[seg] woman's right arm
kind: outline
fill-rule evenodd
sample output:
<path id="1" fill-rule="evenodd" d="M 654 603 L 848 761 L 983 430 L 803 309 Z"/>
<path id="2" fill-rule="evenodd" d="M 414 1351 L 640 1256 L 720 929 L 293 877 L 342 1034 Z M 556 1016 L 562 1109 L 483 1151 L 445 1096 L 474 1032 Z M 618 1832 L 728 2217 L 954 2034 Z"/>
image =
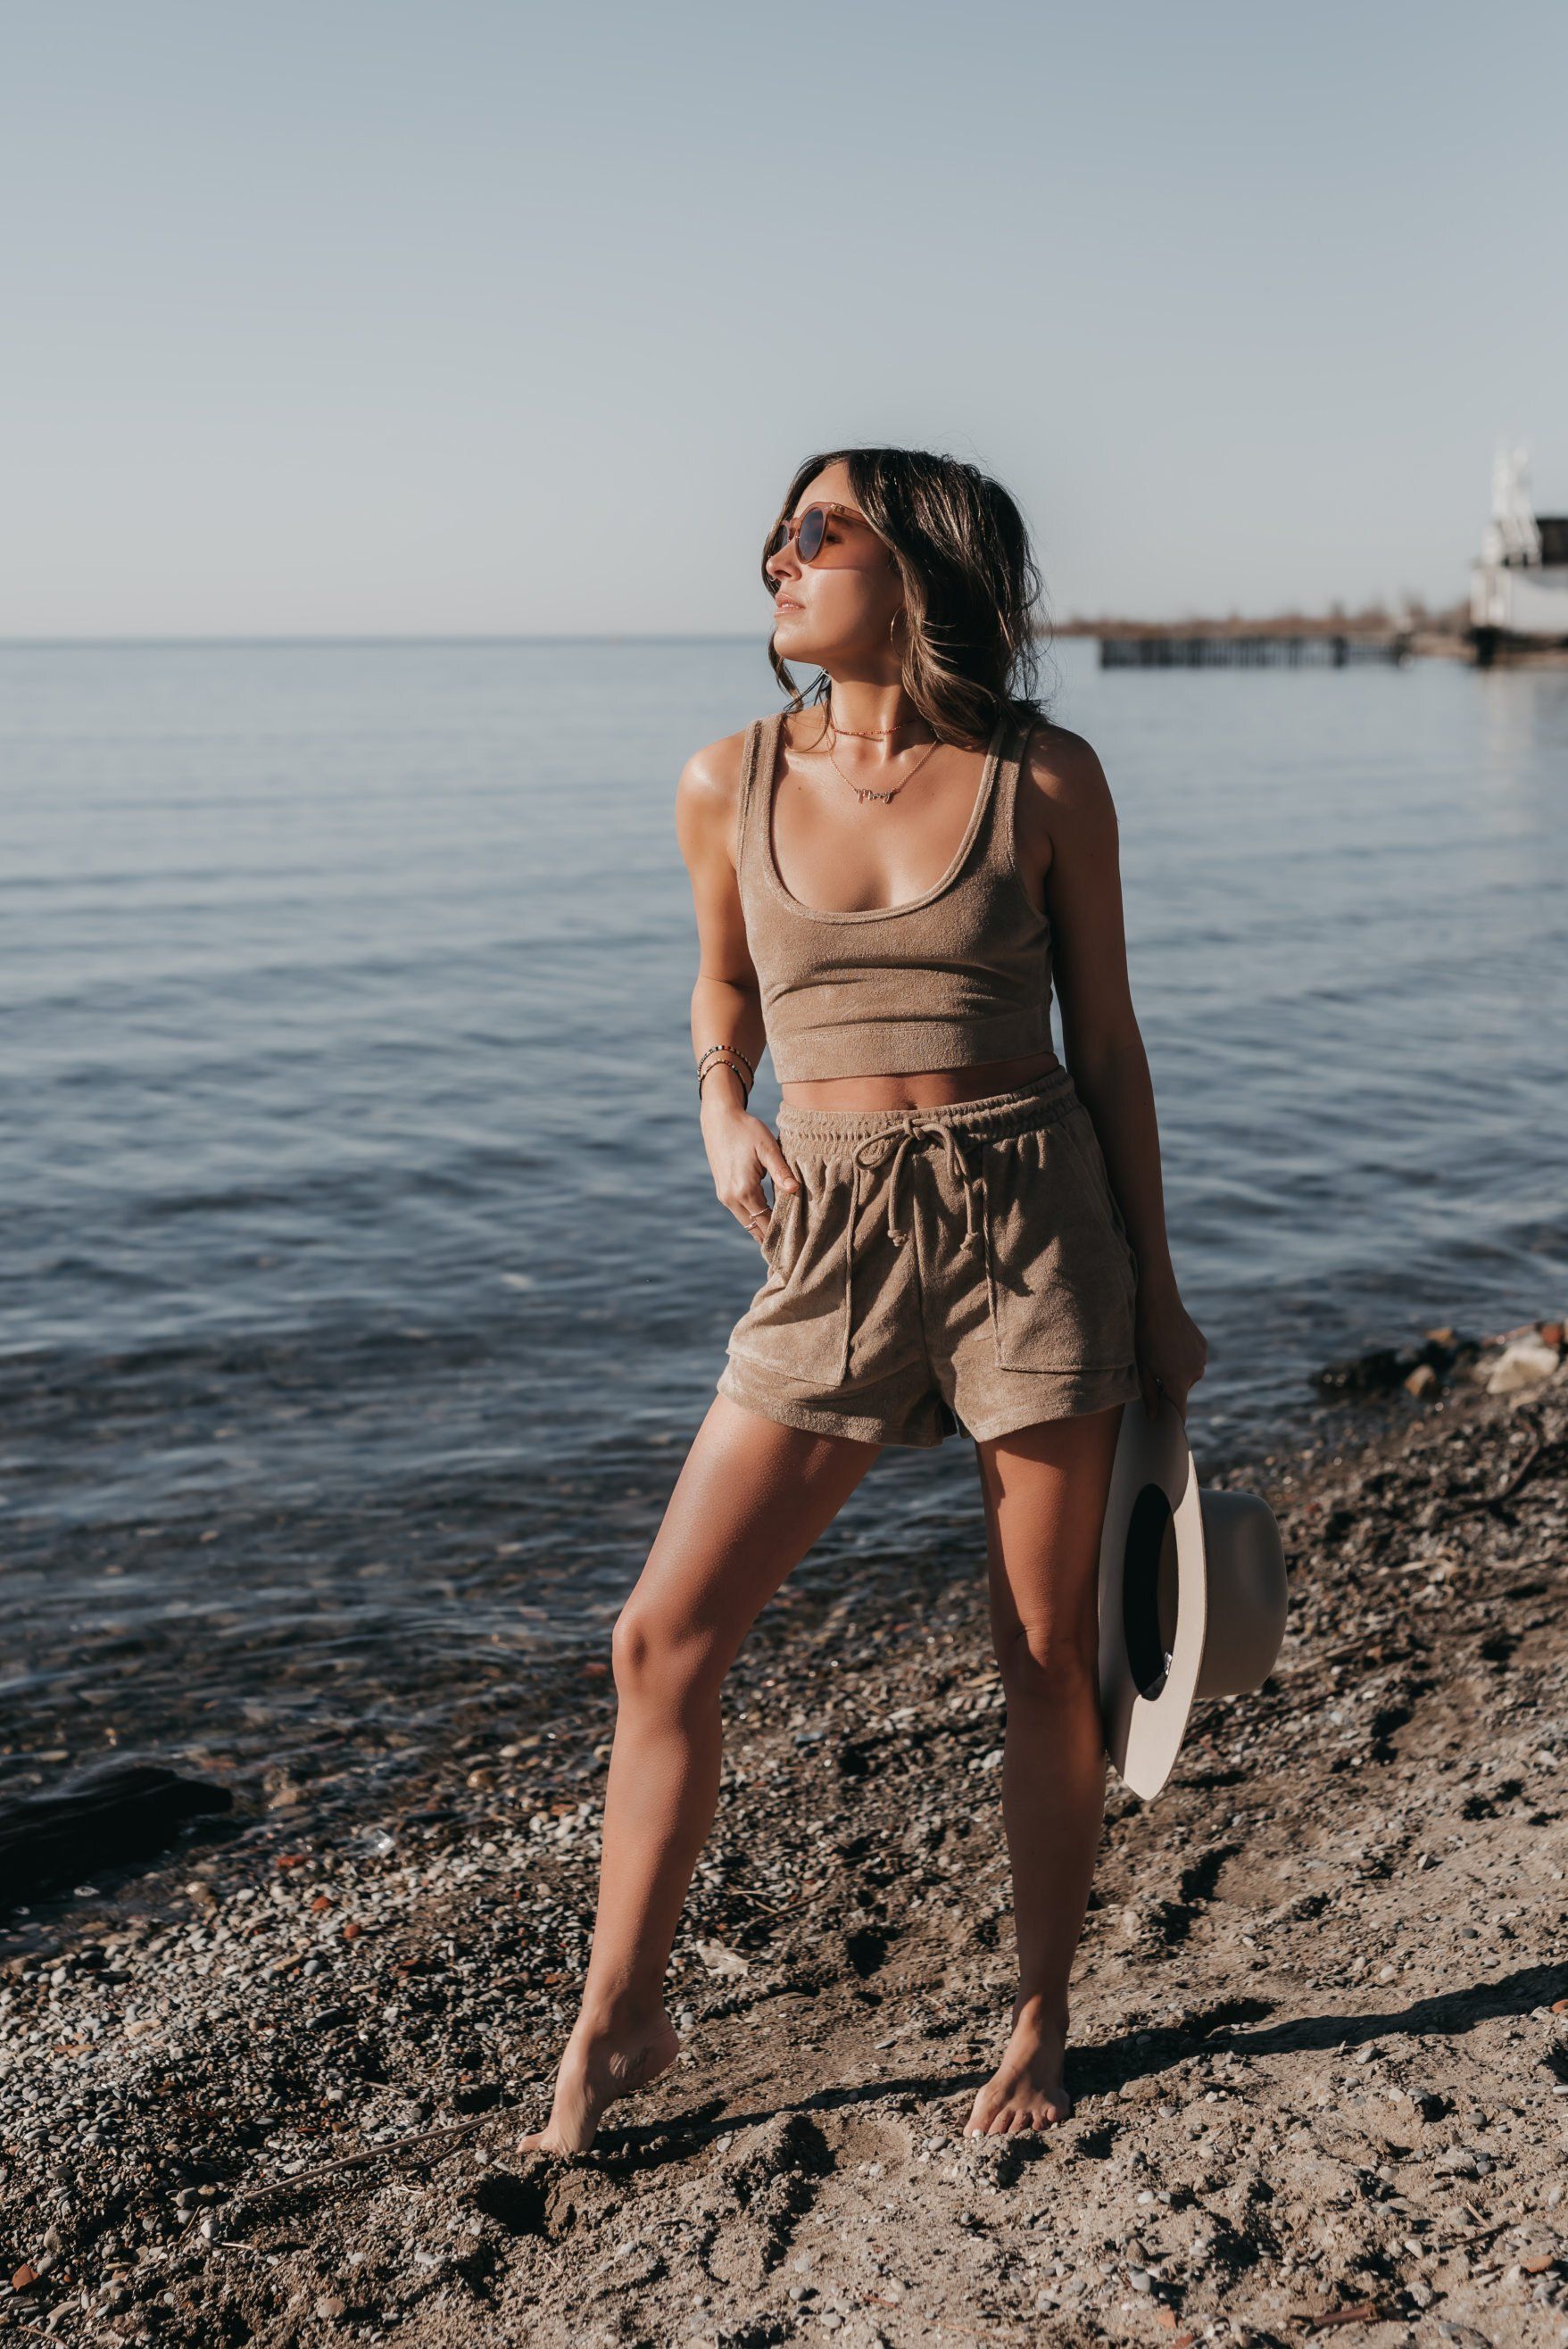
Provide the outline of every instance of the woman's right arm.
<path id="1" fill-rule="evenodd" d="M 712 743 L 689 758 L 679 777 L 676 796 L 676 835 L 691 883 L 698 936 L 698 972 L 690 1003 L 694 1061 L 714 1044 L 734 1045 L 755 1069 L 767 1045 L 759 984 L 750 956 L 733 858 L 744 731 Z M 700 1124 L 717 1197 L 748 1228 L 769 1213 L 761 1178 L 770 1173 L 777 1189 L 798 1189 L 798 1181 L 769 1126 L 746 1110 L 746 1087 L 738 1069 L 715 1060 L 701 1085 Z"/>

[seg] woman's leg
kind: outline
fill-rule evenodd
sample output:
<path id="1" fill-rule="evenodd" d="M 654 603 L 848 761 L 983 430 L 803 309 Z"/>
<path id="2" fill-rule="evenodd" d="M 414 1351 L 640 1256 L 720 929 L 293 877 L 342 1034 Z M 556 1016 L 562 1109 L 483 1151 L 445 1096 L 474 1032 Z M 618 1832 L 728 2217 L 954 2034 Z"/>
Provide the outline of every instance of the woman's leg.
<path id="1" fill-rule="evenodd" d="M 776 1423 L 717 1394 L 687 1454 L 645 1565 L 614 1628 L 613 1658 L 619 1702 L 605 1794 L 598 1911 L 580 2013 L 561 2063 L 548 2126 L 520 2139 L 520 2150 L 583 2151 L 592 2143 L 602 2110 L 614 2097 L 645 2086 L 673 2063 L 680 2044 L 663 2005 L 663 1983 L 691 1875 L 717 1809 L 721 1758 L 720 1685 L 751 1623 L 846 1501 L 882 1449 L 879 1444 L 810 1433 Z"/>
<path id="2" fill-rule="evenodd" d="M 1098 1576 L 1099 1546 L 1122 1405 L 1052 1422 L 977 1445 L 986 1514 L 992 1632 L 1006 1699 L 1002 1804 L 1013 1878 L 1019 1980 L 1010 2038 L 996 2072 L 975 2098 L 965 2133 L 1007 2134 L 1064 2119 L 1071 2110 L 1062 2076 L 1068 2013 L 1068 1978 L 1082 1928 L 1102 1826 L 1106 1765 L 1098 1689 Z"/>

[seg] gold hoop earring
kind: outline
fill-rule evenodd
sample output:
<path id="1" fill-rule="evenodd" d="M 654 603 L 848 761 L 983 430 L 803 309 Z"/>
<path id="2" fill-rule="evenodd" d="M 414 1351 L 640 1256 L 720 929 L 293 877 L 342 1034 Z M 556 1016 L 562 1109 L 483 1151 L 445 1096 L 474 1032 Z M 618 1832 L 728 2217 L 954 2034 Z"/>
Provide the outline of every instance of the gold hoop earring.
<path id="1" fill-rule="evenodd" d="M 899 620 L 903 615 L 903 607 L 900 607 L 894 614 L 890 622 L 890 642 L 893 641 L 893 633 Z"/>

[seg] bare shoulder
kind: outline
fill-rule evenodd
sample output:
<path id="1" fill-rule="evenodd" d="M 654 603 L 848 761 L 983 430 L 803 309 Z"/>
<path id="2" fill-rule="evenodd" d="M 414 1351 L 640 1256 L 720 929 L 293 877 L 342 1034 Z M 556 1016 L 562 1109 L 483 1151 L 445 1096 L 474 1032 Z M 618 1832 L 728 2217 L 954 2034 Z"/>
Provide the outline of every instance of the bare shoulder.
<path id="1" fill-rule="evenodd" d="M 1110 789 L 1099 758 L 1088 739 L 1074 730 L 1047 720 L 1035 724 L 1028 736 L 1021 772 L 1032 799 L 1046 802 L 1049 812 L 1058 819 L 1088 823 L 1115 821 Z"/>
<path id="2" fill-rule="evenodd" d="M 733 840 L 738 814 L 742 764 L 748 729 L 742 728 L 694 751 L 681 769 L 676 786 L 676 828 L 682 854 L 688 864 L 714 854 L 720 846 L 727 856 Z"/>
<path id="3" fill-rule="evenodd" d="M 1018 859 L 1026 874 L 1055 875 L 1050 886 L 1059 889 L 1072 875 L 1115 867 L 1119 854 L 1118 822 L 1107 779 L 1093 746 L 1080 734 L 1046 719 L 1032 726 L 1020 764 L 1016 828 Z"/>

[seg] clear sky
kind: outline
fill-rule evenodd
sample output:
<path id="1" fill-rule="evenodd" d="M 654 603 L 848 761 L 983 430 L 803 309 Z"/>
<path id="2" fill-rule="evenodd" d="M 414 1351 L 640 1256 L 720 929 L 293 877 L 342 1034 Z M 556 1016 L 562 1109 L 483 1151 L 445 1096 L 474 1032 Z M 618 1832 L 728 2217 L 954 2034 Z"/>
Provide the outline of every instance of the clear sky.
<path id="1" fill-rule="evenodd" d="M 1 409 L 0 633 L 7 636 L 741 631 L 766 626 L 758 540 L 794 463 L 815 447 L 877 440 L 950 450 L 998 474 L 1030 520 L 1055 618 L 1110 610 L 1154 615 L 1466 594 L 1501 435 L 1531 446 L 1538 508 L 1568 511 L 1568 191 L 1562 140 L 1568 5 L 1413 0 L 1119 0 L 1107 6 L 881 0 L 513 5 L 496 0 L 0 0 Z"/>

